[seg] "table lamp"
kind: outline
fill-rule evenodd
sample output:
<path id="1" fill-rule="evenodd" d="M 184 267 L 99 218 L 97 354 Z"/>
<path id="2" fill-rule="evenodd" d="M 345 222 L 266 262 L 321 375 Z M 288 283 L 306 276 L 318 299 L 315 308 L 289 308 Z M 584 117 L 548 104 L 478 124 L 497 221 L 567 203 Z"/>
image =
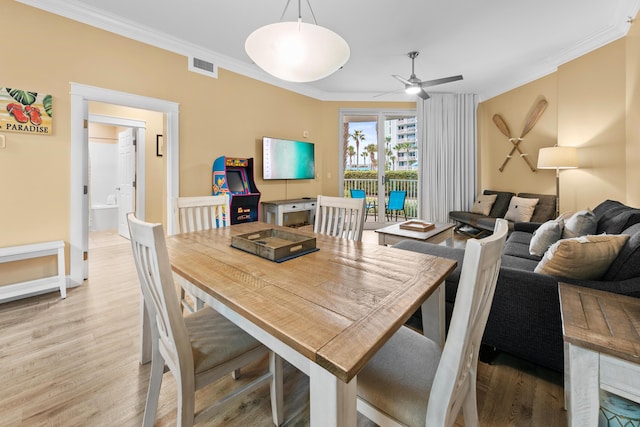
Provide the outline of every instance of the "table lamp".
<path id="1" fill-rule="evenodd" d="M 578 167 L 577 152 L 576 147 L 560 147 L 556 144 L 554 147 L 540 148 L 537 165 L 538 169 L 556 169 L 556 218 L 559 214 L 559 169 L 572 169 Z"/>

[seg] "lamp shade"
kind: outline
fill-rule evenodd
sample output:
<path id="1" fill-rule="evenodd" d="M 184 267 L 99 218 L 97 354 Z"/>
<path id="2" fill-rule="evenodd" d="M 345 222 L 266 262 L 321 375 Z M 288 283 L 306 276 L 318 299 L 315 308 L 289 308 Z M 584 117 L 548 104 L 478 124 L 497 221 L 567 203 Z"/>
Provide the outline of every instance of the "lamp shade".
<path id="1" fill-rule="evenodd" d="M 537 166 L 540 169 L 569 169 L 578 167 L 577 150 L 575 147 L 563 147 L 556 146 L 552 147 L 542 148 L 539 151 Z"/>
<path id="2" fill-rule="evenodd" d="M 342 67 L 350 57 L 350 48 L 344 39 L 334 32 L 323 27 L 298 21 L 299 22 L 281 22 L 268 25 L 259 28 L 249 35 L 245 43 L 245 49 L 250 58 L 261 68 L 268 73 L 283 80 L 294 82 L 308 82 L 318 80 L 330 75 Z"/>

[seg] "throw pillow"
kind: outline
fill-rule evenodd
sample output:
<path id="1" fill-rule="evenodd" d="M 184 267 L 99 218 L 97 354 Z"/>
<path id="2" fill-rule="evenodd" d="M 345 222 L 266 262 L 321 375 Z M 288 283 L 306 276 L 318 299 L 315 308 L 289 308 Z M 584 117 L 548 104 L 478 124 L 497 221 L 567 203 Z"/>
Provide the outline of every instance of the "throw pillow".
<path id="1" fill-rule="evenodd" d="M 530 242 L 529 251 L 530 255 L 543 256 L 549 247 L 561 239 L 564 226 L 564 222 L 561 220 L 551 220 L 544 223 L 537 229 L 534 232 Z"/>
<path id="2" fill-rule="evenodd" d="M 597 223 L 595 215 L 592 211 L 587 209 L 577 212 L 567 219 L 565 221 L 563 233 L 563 238 L 572 238 L 587 235 L 591 235 L 596 233 Z"/>
<path id="3" fill-rule="evenodd" d="M 629 239 L 629 235 L 590 235 L 560 240 L 551 246 L 536 267 L 534 272 L 560 277 L 585 280 L 598 280 L 604 275 L 619 253 L 624 244 Z"/>
<path id="4" fill-rule="evenodd" d="M 495 203 L 497 196 L 496 194 L 489 195 L 485 195 L 481 194 L 477 198 L 472 208 L 471 212 L 483 215 L 488 216 L 494 203 Z"/>
<path id="5" fill-rule="evenodd" d="M 516 222 L 528 222 L 532 216 L 539 199 L 523 198 L 515 196 L 511 198 L 508 210 L 504 218 Z"/>

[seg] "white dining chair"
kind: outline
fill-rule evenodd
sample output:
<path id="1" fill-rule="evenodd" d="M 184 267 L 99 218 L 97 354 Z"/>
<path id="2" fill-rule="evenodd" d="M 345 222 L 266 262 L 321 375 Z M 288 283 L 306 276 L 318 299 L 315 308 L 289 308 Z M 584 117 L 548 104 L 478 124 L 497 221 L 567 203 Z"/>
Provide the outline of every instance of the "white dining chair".
<path id="1" fill-rule="evenodd" d="M 498 218 L 493 235 L 480 240 L 469 239 L 466 246 L 458 289 L 448 334 L 443 351 L 437 343 L 406 327 L 402 326 L 373 357 L 357 376 L 357 410 L 380 426 L 453 426 L 461 409 L 466 426 L 478 426 L 476 388 L 478 353 L 491 305 L 500 267 L 502 252 L 508 229 L 507 221 Z"/>
<path id="2" fill-rule="evenodd" d="M 165 366 L 174 375 L 178 395 L 177 404 L 177 426 L 190 426 L 208 418 L 230 399 L 246 395 L 265 383 L 270 383 L 273 424 L 280 425 L 283 419 L 282 408 L 282 361 L 278 356 L 234 324 L 209 307 L 183 316 L 180 304 L 177 297 L 162 225 L 143 222 L 130 213 L 128 217 L 132 249 L 149 321 L 152 344 L 151 371 L 148 392 L 142 426 L 153 426 L 158 405 L 161 385 Z M 252 362 L 262 359 L 269 354 L 269 371 L 243 386 L 238 388 L 203 410 L 195 414 L 195 391 Z"/>
<path id="3" fill-rule="evenodd" d="M 361 242 L 362 238 L 365 215 L 365 199 L 361 198 L 347 198 L 318 195 L 317 199 L 314 232 Z"/>
<path id="4" fill-rule="evenodd" d="M 228 222 L 229 204 L 229 197 L 226 193 L 225 195 L 209 196 L 183 197 L 178 197 L 176 201 L 176 211 L 177 229 L 178 233 L 183 233 L 192 232 L 227 226 Z M 193 312 L 201 309 L 204 305 L 202 301 L 190 294 L 188 300 L 186 297 L 186 292 L 182 282 L 184 280 L 179 275 L 174 278 L 180 288 L 180 301 L 185 310 L 189 312 Z"/>

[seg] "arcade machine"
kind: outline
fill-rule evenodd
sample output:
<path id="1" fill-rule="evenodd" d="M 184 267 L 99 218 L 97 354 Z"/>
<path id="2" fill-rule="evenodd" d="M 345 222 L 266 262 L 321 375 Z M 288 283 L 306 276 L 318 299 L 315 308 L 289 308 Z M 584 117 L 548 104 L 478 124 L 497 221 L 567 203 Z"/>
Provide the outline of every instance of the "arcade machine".
<path id="1" fill-rule="evenodd" d="M 236 224 L 255 221 L 259 220 L 258 219 L 260 192 L 257 189 L 254 181 L 253 162 L 253 158 L 233 158 L 222 156 L 214 161 L 212 170 L 213 178 L 212 195 L 216 195 L 229 194 L 230 202 L 230 224 Z"/>

